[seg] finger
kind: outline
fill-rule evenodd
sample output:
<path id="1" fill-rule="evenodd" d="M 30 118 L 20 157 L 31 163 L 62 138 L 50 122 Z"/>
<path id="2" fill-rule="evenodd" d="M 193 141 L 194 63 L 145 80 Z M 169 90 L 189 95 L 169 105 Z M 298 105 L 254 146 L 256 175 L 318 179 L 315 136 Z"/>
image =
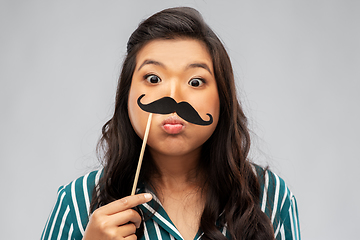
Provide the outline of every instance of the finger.
<path id="1" fill-rule="evenodd" d="M 130 209 L 144 203 L 148 202 L 152 199 L 152 195 L 148 193 L 144 193 L 146 194 L 139 194 L 131 196 L 128 196 L 118 200 L 112 202 L 102 207 L 101 212 L 102 210 L 104 214 L 111 215 L 125 210 Z"/>
<path id="2" fill-rule="evenodd" d="M 118 231 L 118 236 L 123 236 L 121 237 L 125 238 L 129 236 L 134 235 L 136 232 L 136 226 L 134 224 L 130 223 L 128 224 L 126 224 L 119 227 L 118 228 L 117 233 Z"/>
<path id="3" fill-rule="evenodd" d="M 128 236 L 123 239 L 125 240 L 137 240 L 137 236 L 134 234 L 129 236 Z"/>
<path id="4" fill-rule="evenodd" d="M 132 209 L 127 209 L 127 210 L 108 216 L 111 220 L 110 220 L 114 225 L 119 226 L 127 224 L 130 222 L 134 224 L 137 227 L 135 228 L 139 228 L 142 220 L 141 215 L 140 217 L 139 213 Z"/>

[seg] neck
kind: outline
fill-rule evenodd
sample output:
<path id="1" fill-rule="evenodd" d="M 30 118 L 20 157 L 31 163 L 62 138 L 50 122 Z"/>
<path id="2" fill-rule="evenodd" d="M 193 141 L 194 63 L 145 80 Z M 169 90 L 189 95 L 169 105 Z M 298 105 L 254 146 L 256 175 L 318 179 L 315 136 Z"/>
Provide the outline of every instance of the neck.
<path id="1" fill-rule="evenodd" d="M 197 149 L 185 155 L 177 156 L 172 156 L 166 155 L 150 150 L 151 155 L 158 171 L 151 179 L 152 183 L 157 187 L 164 189 L 178 189 L 191 187 L 196 187 L 200 186 L 203 178 L 201 177 L 202 175 L 199 169 L 199 163 L 200 159 L 201 149 Z"/>

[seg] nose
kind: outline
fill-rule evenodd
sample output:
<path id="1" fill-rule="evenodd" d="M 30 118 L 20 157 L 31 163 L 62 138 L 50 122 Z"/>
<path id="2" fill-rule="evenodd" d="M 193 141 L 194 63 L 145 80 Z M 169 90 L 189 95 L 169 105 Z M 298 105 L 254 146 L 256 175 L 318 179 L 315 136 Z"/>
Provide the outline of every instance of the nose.
<path id="1" fill-rule="evenodd" d="M 183 89 L 182 91 L 181 85 L 181 81 L 180 81 L 176 79 L 171 79 L 173 80 L 169 81 L 169 90 L 170 94 L 169 94 L 171 98 L 173 98 L 176 102 L 180 102 L 184 100 Z"/>

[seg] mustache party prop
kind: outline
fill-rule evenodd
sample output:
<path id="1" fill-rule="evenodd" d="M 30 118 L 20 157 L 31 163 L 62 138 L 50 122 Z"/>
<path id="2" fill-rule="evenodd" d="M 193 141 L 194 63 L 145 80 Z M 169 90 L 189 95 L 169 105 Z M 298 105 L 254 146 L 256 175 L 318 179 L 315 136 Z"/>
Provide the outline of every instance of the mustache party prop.
<path id="1" fill-rule="evenodd" d="M 146 94 L 142 94 L 138 99 L 137 102 L 140 108 L 145 111 L 151 113 L 164 114 L 168 114 L 176 112 L 178 116 L 187 121 L 188 122 L 198 125 L 202 125 L 204 126 L 212 124 L 213 118 L 211 114 L 207 113 L 210 118 L 208 121 L 203 120 L 195 109 L 187 102 L 181 102 L 177 103 L 173 98 L 169 97 L 164 97 L 160 99 L 154 101 L 148 104 L 141 104 L 141 100 Z"/>

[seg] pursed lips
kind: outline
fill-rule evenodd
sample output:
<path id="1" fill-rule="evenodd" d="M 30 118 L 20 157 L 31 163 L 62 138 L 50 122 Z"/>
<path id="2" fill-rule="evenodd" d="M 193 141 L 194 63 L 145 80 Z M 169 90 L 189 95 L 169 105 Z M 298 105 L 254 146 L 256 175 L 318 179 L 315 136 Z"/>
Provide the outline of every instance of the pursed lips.
<path id="1" fill-rule="evenodd" d="M 169 134 L 177 134 L 181 132 L 185 127 L 184 121 L 175 115 L 171 116 L 170 116 L 163 120 L 162 125 L 163 130 Z"/>

